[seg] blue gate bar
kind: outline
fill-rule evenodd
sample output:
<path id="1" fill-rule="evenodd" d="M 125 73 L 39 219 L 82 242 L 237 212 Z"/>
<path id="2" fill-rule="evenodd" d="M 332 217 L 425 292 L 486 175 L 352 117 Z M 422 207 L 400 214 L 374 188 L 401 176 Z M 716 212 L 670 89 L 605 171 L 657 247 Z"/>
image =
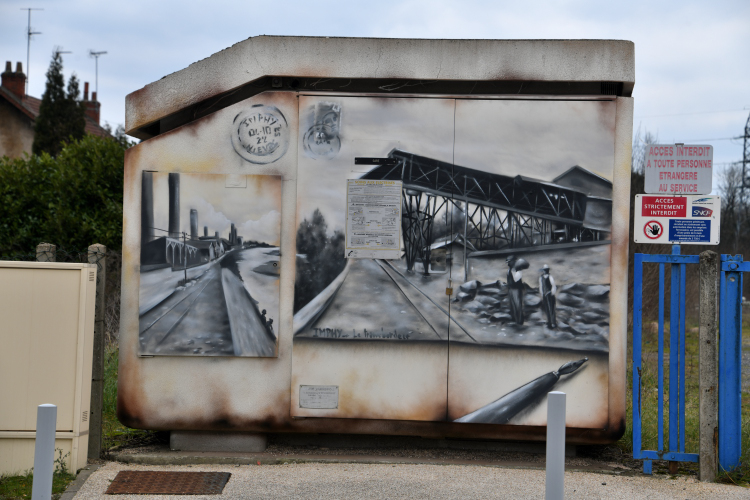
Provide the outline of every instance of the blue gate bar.
<path id="1" fill-rule="evenodd" d="M 720 319 L 719 360 L 719 442 L 718 452 L 720 469 L 729 471 L 739 466 L 741 451 L 741 401 L 742 309 L 741 305 L 742 293 L 743 272 L 750 272 L 750 262 L 743 262 L 742 256 L 721 255 L 721 271 L 720 284 L 721 296 Z"/>
<path id="2" fill-rule="evenodd" d="M 643 256 L 642 261 L 644 263 L 656 263 L 679 264 L 694 264 L 699 262 L 699 256 L 697 255 L 664 254 L 640 254 Z"/>
<path id="3" fill-rule="evenodd" d="M 663 460 L 689 462 L 699 462 L 699 453 L 665 452 L 659 452 L 651 450 L 642 450 L 640 453 L 640 457 L 633 457 L 636 458 L 642 458 L 652 460 Z"/>
<path id="4" fill-rule="evenodd" d="M 668 448 L 670 452 L 678 452 L 678 418 L 680 410 L 678 400 L 678 389 L 679 347 L 679 308 L 680 274 L 678 265 L 671 265 L 671 283 L 670 332 L 670 344 L 669 407 L 669 444 Z M 673 255 L 679 254 L 680 250 L 678 245 L 673 245 Z"/>
<path id="5" fill-rule="evenodd" d="M 680 293 L 679 302 L 680 306 L 679 313 L 679 339 L 680 346 L 678 352 L 680 357 L 679 366 L 679 373 L 680 377 L 679 386 L 679 394 L 680 422 L 679 426 L 680 440 L 679 452 L 685 453 L 686 429 L 686 404 L 685 400 L 686 396 L 686 384 L 685 380 L 686 374 L 686 322 L 685 318 L 686 314 L 686 265 L 680 265 Z"/>
<path id="6" fill-rule="evenodd" d="M 664 275 L 665 267 L 664 263 L 659 263 L 659 298 L 658 333 L 658 445 L 657 450 L 662 453 L 664 449 L 664 296 L 665 292 Z"/>

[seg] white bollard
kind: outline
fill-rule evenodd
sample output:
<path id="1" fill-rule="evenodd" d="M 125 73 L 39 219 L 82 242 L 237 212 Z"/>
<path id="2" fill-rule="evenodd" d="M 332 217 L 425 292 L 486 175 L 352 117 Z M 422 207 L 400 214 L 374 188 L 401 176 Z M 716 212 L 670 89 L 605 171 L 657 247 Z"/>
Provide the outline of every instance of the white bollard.
<path id="1" fill-rule="evenodd" d="M 57 407 L 51 404 L 38 405 L 35 445 L 32 493 L 32 500 L 47 500 L 51 499 L 53 479 Z"/>
<path id="2" fill-rule="evenodd" d="M 564 392 L 553 391 L 548 393 L 547 431 L 546 454 L 546 477 L 545 500 L 562 500 L 564 496 L 565 445 L 566 411 L 566 396 Z"/>

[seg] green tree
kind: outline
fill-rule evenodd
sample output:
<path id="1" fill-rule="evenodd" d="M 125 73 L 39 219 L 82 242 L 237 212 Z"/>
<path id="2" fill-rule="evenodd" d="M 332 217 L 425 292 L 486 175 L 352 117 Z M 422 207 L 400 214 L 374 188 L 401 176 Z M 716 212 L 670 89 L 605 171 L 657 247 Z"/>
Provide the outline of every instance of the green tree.
<path id="1" fill-rule="evenodd" d="M 345 253 L 345 234 L 340 231 L 334 231 L 333 235 L 329 237 L 327 233 L 328 226 L 322 213 L 317 208 L 309 221 L 306 217 L 300 224 L 297 233 L 297 253 L 305 256 L 298 258 L 296 271 L 294 312 L 296 313 L 324 289 L 339 275 L 346 265 Z"/>
<path id="2" fill-rule="evenodd" d="M 47 79 L 45 91 L 43 95 L 39 113 L 34 127 L 35 135 L 32 151 L 35 155 L 40 155 L 45 152 L 55 157 L 60 153 L 64 142 L 82 138 L 85 130 L 85 108 L 80 99 L 79 81 L 74 73 L 69 80 L 66 94 L 63 73 L 63 62 L 59 50 L 54 50 L 52 60 L 46 75 Z"/>
<path id="3" fill-rule="evenodd" d="M 113 136 L 116 141 L 121 144 L 123 148 L 127 149 L 137 144 L 138 142 L 137 140 L 133 140 L 126 135 L 124 127 L 122 124 L 118 124 L 116 128 L 113 130 L 112 126 L 106 121 L 103 127 L 109 134 Z"/>
<path id="4" fill-rule="evenodd" d="M 69 250 L 81 250 L 94 243 L 101 243 L 113 250 L 120 250 L 122 240 L 123 167 L 125 147 L 113 138 L 103 138 L 87 134 L 82 139 L 66 143 L 55 158 L 46 153 L 15 159 L 0 157 L 0 260 L 32 253 L 39 242 L 49 242 Z"/>

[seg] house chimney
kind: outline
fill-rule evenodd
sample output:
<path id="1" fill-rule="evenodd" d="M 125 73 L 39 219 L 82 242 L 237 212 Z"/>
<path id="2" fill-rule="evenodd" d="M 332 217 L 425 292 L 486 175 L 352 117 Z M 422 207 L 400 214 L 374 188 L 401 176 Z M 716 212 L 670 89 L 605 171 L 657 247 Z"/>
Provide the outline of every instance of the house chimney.
<path id="1" fill-rule="evenodd" d="M 88 101 L 88 92 L 89 86 L 88 82 L 85 82 L 84 87 L 84 100 L 85 112 L 86 116 L 99 125 L 100 119 L 100 104 L 97 100 L 97 93 L 92 91 L 92 100 Z"/>
<path id="2" fill-rule="evenodd" d="M 5 70 L 1 76 L 1 85 L 10 91 L 18 97 L 22 99 L 25 94 L 26 75 L 23 72 L 22 63 L 17 61 L 16 72 L 12 72 L 12 63 L 7 60 Z"/>

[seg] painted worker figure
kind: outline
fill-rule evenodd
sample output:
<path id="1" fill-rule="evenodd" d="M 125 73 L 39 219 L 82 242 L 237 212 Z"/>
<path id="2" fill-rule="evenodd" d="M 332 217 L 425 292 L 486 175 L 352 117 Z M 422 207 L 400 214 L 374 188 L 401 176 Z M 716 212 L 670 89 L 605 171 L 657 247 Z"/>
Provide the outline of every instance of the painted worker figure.
<path id="1" fill-rule="evenodd" d="M 539 288 L 542 299 L 543 310 L 544 310 L 547 317 L 547 326 L 550 328 L 557 328 L 555 310 L 556 304 L 556 300 L 555 296 L 556 292 L 556 286 L 553 277 L 551 276 L 549 267 L 546 263 L 540 271 L 541 273 L 539 280 Z"/>
<path id="2" fill-rule="evenodd" d="M 527 262 L 522 259 L 516 259 L 515 256 L 511 255 L 505 259 L 509 267 L 507 277 L 507 281 L 509 292 L 510 314 L 513 321 L 518 325 L 522 325 L 524 321 L 523 305 L 524 285 L 522 279 L 522 273 L 519 265 L 519 261 Z"/>

